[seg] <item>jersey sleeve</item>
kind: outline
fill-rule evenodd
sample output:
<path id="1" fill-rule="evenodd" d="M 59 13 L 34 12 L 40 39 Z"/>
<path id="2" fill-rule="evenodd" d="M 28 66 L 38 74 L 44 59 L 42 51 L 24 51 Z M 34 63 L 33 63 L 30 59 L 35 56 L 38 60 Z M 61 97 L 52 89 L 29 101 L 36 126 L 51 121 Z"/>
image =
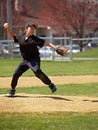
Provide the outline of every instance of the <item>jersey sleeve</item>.
<path id="1" fill-rule="evenodd" d="M 14 36 L 14 41 L 15 43 L 19 43 L 19 42 L 21 39 L 23 35 L 22 34 L 18 34 Z"/>
<path id="2" fill-rule="evenodd" d="M 15 35 L 14 37 L 14 42 L 17 43 L 18 41 L 17 37 Z"/>
<path id="3" fill-rule="evenodd" d="M 38 37 L 35 37 L 35 42 L 37 42 L 37 44 L 39 47 L 43 47 L 45 42 L 45 40 Z"/>

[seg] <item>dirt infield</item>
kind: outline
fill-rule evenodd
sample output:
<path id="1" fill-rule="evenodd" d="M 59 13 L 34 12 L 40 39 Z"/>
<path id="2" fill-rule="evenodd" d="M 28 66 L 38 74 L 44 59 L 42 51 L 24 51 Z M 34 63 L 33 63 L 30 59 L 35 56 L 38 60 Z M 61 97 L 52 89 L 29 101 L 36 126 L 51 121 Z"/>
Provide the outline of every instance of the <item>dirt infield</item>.
<path id="1" fill-rule="evenodd" d="M 70 112 L 68 111 L 75 112 L 84 112 L 82 113 L 89 112 L 98 112 L 98 97 L 86 97 L 70 96 L 63 96 L 57 95 L 59 96 L 47 95 L 34 95 L 26 94 L 20 93 L 22 94 L 15 94 L 17 95 L 13 98 L 8 98 L 3 96 L 5 95 L 0 95 L 0 112 L 48 112 L 63 111 Z"/>
<path id="2" fill-rule="evenodd" d="M 83 83 L 81 84 L 86 83 L 91 83 L 98 82 L 98 75 L 87 75 L 83 76 L 52 76 L 48 77 L 57 85 L 68 84 L 74 83 L 72 84 L 76 84 L 80 83 L 78 84 Z M 25 87 L 38 86 L 42 86 L 46 85 L 42 83 L 38 78 L 34 77 L 22 77 L 19 79 L 18 86 L 19 87 L 23 87 L 27 86 Z M 11 77 L 4 77 L 0 78 L 0 88 L 4 88 L 4 87 L 8 88 L 7 87 L 9 88 L 10 87 Z"/>
<path id="3" fill-rule="evenodd" d="M 18 92 L 14 98 L 8 98 L 1 94 L 0 97 L 0 112 L 48 112 L 61 111 L 84 112 L 82 113 L 88 112 L 93 112 L 97 111 L 98 113 L 98 97 L 75 96 L 69 96 L 53 95 L 33 95 L 24 93 L 18 94 Z M 98 76 L 92 75 L 88 75 L 90 76 L 62 76 L 50 77 L 52 81 L 56 83 L 57 84 L 61 84 L 76 83 L 87 83 L 98 82 Z M 29 87 L 34 85 L 37 86 L 43 86 L 44 84 L 35 77 L 21 77 L 19 81 L 18 87 L 28 86 Z M 10 82 L 11 78 L 0 78 L 0 88 L 5 87 L 10 87 Z"/>

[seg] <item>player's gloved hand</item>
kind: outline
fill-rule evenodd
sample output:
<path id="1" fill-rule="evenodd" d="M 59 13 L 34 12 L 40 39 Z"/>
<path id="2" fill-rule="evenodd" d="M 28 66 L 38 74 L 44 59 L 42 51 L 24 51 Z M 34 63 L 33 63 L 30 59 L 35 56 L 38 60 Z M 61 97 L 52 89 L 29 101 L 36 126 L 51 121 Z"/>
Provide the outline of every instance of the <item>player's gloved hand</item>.
<path id="1" fill-rule="evenodd" d="M 66 48 L 62 46 L 57 46 L 55 50 L 57 53 L 58 54 L 62 56 L 65 56 L 63 55 L 67 54 L 68 48 Z"/>

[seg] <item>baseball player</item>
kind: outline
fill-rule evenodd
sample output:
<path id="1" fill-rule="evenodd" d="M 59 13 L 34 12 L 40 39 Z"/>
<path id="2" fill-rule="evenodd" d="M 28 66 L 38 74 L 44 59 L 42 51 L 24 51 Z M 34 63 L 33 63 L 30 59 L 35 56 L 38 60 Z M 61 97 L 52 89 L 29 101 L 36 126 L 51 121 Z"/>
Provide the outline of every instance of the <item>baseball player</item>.
<path id="1" fill-rule="evenodd" d="M 53 94 L 57 89 L 57 88 L 43 71 L 41 70 L 40 65 L 40 57 L 38 47 L 48 46 L 54 49 L 56 49 L 57 46 L 56 46 L 51 43 L 47 42 L 44 40 L 36 36 L 35 37 L 35 32 L 38 26 L 37 24 L 33 23 L 28 23 L 25 27 L 24 33 L 22 35 L 22 33 L 15 35 L 14 36 L 10 29 L 8 23 L 6 23 L 5 22 L 4 27 L 9 37 L 13 40 L 14 40 L 14 42 L 19 44 L 21 55 L 23 59 L 20 64 L 19 64 L 12 77 L 11 86 L 11 87 L 8 94 L 5 95 L 12 98 L 15 94 L 16 87 L 18 82 L 19 77 L 26 71 L 30 68 L 34 73 L 37 78 L 38 78 L 44 83 L 49 86 L 50 89 Z"/>

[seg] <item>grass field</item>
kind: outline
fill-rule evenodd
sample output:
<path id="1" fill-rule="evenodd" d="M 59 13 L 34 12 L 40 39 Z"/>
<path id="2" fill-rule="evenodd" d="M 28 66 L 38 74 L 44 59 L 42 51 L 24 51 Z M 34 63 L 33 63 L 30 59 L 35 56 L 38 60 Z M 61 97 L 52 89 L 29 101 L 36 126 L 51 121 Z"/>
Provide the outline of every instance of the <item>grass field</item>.
<path id="1" fill-rule="evenodd" d="M 97 75 L 98 73 L 98 61 L 94 60 L 95 61 L 81 61 L 65 62 L 60 62 L 56 61 L 58 62 L 50 61 L 42 61 L 41 64 L 41 68 L 49 77 L 50 75 L 53 76 L 60 75 L 58 76 L 67 75 Z M 4 59 L 0 58 L 0 77 L 3 77 L 12 76 L 13 73 L 19 63 L 20 63 L 21 59 L 13 59 L 15 60 L 8 59 Z M 31 70 L 29 70 L 22 75 L 24 76 L 33 76 L 33 74 Z"/>
<path id="2" fill-rule="evenodd" d="M 98 47 L 94 48 L 93 48 L 86 50 L 86 51 L 74 54 L 73 57 L 78 57 L 91 58 L 98 58 Z"/>
<path id="3" fill-rule="evenodd" d="M 58 87 L 58 91 L 55 93 L 53 94 L 56 95 L 71 96 L 98 96 L 98 83 L 88 83 L 86 84 L 71 84 L 59 85 Z M 37 87 L 39 86 L 34 86 L 32 87 L 21 87 L 23 88 L 19 87 L 19 89 L 17 86 L 17 93 L 21 93 L 36 94 L 42 94 L 49 95 L 50 93 L 50 91 L 47 91 L 47 87 L 45 86 L 40 87 L 42 86 Z M 8 90 L 8 88 L 0 88 L 0 94 L 5 94 Z"/>
<path id="4" fill-rule="evenodd" d="M 0 113 L 0 130 L 98 130 L 98 112 L 90 113 L 82 113 L 68 112 L 64 112 L 44 113 L 10 113 L 2 112 L 4 113 Z M 41 66 L 41 67 L 47 75 L 61 75 L 59 76 L 66 75 L 98 75 L 98 61 L 82 61 L 64 62 L 60 62 L 42 61 Z M 88 84 L 76 84 L 60 85 L 59 87 L 60 89 L 53 95 L 64 95 L 73 96 L 71 95 L 78 96 L 97 96 L 98 98 L 98 83 L 90 83 Z M 0 77 L 2 77 L 11 76 L 14 70 L 17 66 L 20 61 L 20 59 L 10 60 L 12 59 L 4 59 L 0 58 Z M 36 86 L 35 87 L 27 88 L 17 88 L 17 92 L 19 93 L 24 92 L 34 94 L 46 94 L 46 95 L 50 94 L 47 90 L 47 88 L 43 86 L 44 87 Z M 7 89 L 8 88 L 0 88 L 0 94 L 6 93 Z M 32 76 L 33 74 L 30 70 L 23 75 L 24 76 Z M 82 55 L 87 56 L 88 54 L 83 53 L 79 55 L 81 56 Z M 97 51 L 95 51 L 96 55 L 98 55 L 97 53 L 98 53 Z M 93 53 L 92 55 L 94 56 L 95 54 Z M 92 53 L 88 52 L 90 53 L 89 55 Z"/>
<path id="5" fill-rule="evenodd" d="M 8 114 L 10 113 L 0 113 L 0 129 L 3 130 L 98 130 L 98 113 L 89 113 L 85 114 L 81 113 L 67 113 L 63 112 L 59 113 L 55 112 L 56 113 L 26 113 L 22 114 L 16 113 Z"/>

